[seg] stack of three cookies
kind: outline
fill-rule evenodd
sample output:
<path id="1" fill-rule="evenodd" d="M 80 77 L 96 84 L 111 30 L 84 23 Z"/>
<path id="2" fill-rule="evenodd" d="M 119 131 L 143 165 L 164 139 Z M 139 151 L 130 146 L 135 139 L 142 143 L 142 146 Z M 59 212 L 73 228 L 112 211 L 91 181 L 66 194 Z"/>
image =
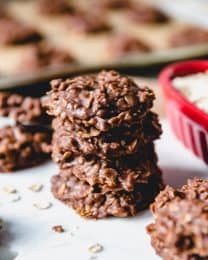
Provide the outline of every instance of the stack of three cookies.
<path id="1" fill-rule="evenodd" d="M 59 164 L 60 173 L 52 178 L 52 190 L 55 197 L 72 207 L 81 215 L 86 217 L 99 218 L 110 216 L 124 217 L 133 215 L 150 204 L 163 186 L 160 170 L 157 165 L 157 157 L 155 153 L 153 141 L 161 135 L 161 128 L 156 114 L 150 111 L 153 105 L 154 95 L 150 89 L 138 87 L 130 78 L 122 76 L 114 71 L 103 71 L 96 75 L 77 77 L 73 79 L 51 81 L 52 88 L 45 102 L 48 113 L 54 117 L 53 123 L 54 133 L 52 147 L 52 154 L 54 161 Z"/>

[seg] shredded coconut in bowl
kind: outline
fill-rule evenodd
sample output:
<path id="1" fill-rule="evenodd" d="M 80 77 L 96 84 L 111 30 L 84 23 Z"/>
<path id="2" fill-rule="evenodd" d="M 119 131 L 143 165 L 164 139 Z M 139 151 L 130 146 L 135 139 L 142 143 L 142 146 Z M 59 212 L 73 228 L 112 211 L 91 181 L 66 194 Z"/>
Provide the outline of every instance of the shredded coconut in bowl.
<path id="1" fill-rule="evenodd" d="M 208 113 L 208 71 L 203 73 L 198 73 L 186 76 L 174 78 L 172 82 L 175 88 L 181 92 L 189 101 L 193 103 L 199 108 L 204 111 Z"/>

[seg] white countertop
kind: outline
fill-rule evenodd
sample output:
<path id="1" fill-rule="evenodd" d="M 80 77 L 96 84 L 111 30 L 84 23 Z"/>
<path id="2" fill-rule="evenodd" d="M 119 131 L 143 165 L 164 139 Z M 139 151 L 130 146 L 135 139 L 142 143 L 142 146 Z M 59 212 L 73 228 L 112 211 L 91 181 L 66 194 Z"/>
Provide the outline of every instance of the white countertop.
<path id="1" fill-rule="evenodd" d="M 0 249 L 0 260 L 30 260 L 47 259 L 54 260 L 58 259 L 63 260 L 83 260 L 92 259 L 88 250 L 88 246 L 98 243 L 104 247 L 104 250 L 97 255 L 97 260 L 154 260 L 158 259 L 150 245 L 149 238 L 145 230 L 145 226 L 153 220 L 148 210 L 142 212 L 133 218 L 128 218 L 124 219 L 114 218 L 96 221 L 82 219 L 71 209 L 54 199 L 50 191 L 49 178 L 58 171 L 53 163 L 49 162 L 42 166 L 8 175 L 0 175 L 0 216 L 6 222 L 6 226 L 0 237 L 1 244 L 5 244 Z M 166 183 L 176 186 L 184 184 L 187 178 L 195 176 L 207 177 L 207 166 L 201 161 L 196 158 L 179 143 L 172 134 L 165 120 L 163 124 L 164 133 L 161 139 L 157 143 L 157 148 L 159 155 L 161 165 Z M 4 199 L 2 188 L 8 185 L 14 186 L 18 191 L 22 199 L 14 203 Z M 46 210 L 38 210 L 31 205 L 38 200 L 43 201 L 50 202 L 54 205 Z M 36 182 L 44 184 L 44 189 L 38 193 L 32 193 L 27 187 Z M 57 233 L 51 230 L 54 225 L 61 225 L 66 229 L 66 233 Z M 11 252 L 16 253 L 16 257 L 11 257 Z"/>

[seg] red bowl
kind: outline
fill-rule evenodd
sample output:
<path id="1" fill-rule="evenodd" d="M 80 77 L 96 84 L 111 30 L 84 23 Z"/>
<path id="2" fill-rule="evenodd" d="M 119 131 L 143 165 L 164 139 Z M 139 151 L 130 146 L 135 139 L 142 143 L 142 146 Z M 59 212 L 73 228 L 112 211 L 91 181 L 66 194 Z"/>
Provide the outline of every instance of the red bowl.
<path id="1" fill-rule="evenodd" d="M 202 60 L 196 61 L 191 61 L 176 63 L 171 65 L 167 67 L 160 73 L 159 78 L 160 84 L 163 90 L 165 98 L 166 113 L 175 134 L 184 144 L 187 148 L 191 150 L 197 156 L 202 159 L 208 164 L 208 115 L 190 102 L 174 87 L 172 83 L 172 79 L 178 76 L 183 76 L 196 73 L 208 71 L 208 61 Z"/>

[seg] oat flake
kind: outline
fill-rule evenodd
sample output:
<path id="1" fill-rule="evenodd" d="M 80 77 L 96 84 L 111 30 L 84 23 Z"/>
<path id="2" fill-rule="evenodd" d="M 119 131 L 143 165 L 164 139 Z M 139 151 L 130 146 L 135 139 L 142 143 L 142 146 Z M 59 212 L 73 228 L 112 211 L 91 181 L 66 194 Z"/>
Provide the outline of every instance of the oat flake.
<path id="1" fill-rule="evenodd" d="M 3 191 L 6 193 L 13 194 L 17 192 L 17 191 L 14 187 L 10 186 L 5 186 L 4 188 L 3 186 Z"/>
<path id="2" fill-rule="evenodd" d="M 48 209 L 53 205 L 49 202 L 45 201 L 40 201 L 38 202 L 34 202 L 33 205 L 35 207 L 38 209 L 42 210 L 47 209 Z"/>
<path id="3" fill-rule="evenodd" d="M 41 184 L 36 183 L 32 184 L 30 187 L 29 185 L 29 190 L 33 191 L 34 192 L 39 192 L 43 189 L 43 185 Z"/>
<path id="4" fill-rule="evenodd" d="M 98 243 L 95 244 L 90 246 L 89 245 L 88 250 L 92 253 L 99 253 L 103 251 L 104 249 L 102 245 Z"/>

